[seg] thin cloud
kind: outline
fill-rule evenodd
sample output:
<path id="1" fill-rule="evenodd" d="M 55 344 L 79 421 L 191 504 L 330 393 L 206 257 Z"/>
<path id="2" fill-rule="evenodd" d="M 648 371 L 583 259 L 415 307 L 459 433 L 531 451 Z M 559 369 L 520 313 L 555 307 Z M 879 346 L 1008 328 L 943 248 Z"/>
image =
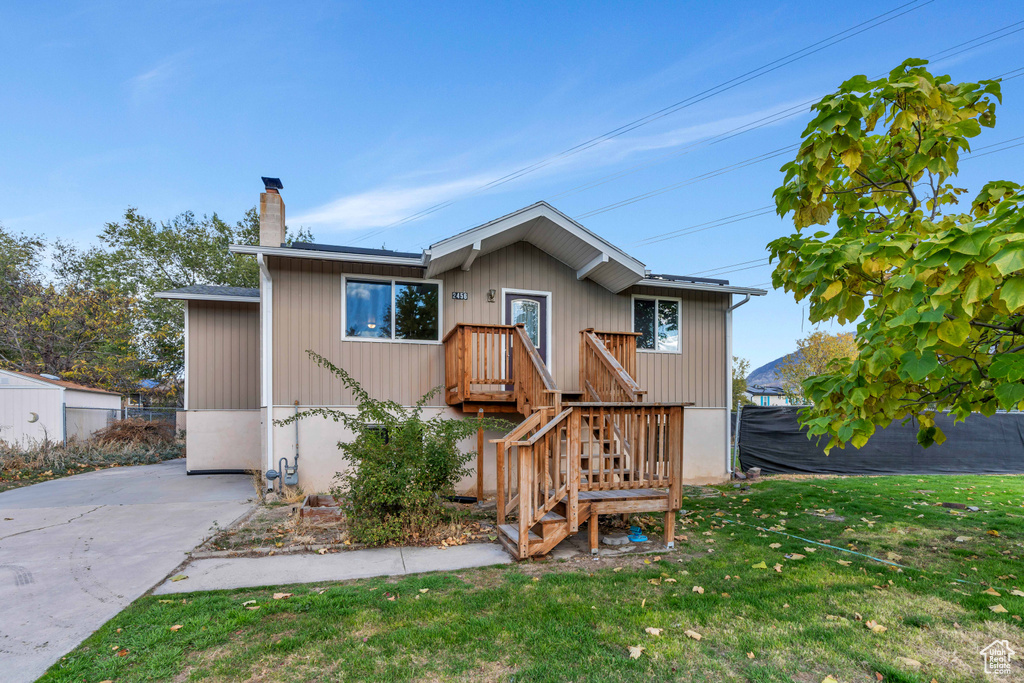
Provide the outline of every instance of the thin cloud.
<path id="1" fill-rule="evenodd" d="M 481 186 L 514 171 L 514 167 L 504 166 L 481 171 L 449 182 L 427 182 L 405 186 L 387 186 L 341 197 L 290 219 L 298 225 L 318 226 L 341 231 L 349 231 L 387 226 L 432 205 L 475 193 Z M 560 159 L 529 175 L 527 179 L 574 174 L 580 171 L 609 166 L 626 161 L 637 155 L 683 147 L 749 125 L 795 106 L 807 98 L 782 103 L 763 110 L 677 128 L 651 135 L 614 139 L 593 147 L 585 152 Z M 494 187 L 487 192 L 497 192 L 514 189 L 515 182 Z M 516 167 L 523 167 L 535 162 L 526 162 Z M 767 125 L 778 125 L 778 120 Z"/>
<path id="2" fill-rule="evenodd" d="M 157 63 L 154 67 L 131 78 L 127 82 L 133 102 L 137 103 L 161 93 L 171 85 L 179 74 L 186 55 L 186 53 L 182 52 L 167 57 Z"/>

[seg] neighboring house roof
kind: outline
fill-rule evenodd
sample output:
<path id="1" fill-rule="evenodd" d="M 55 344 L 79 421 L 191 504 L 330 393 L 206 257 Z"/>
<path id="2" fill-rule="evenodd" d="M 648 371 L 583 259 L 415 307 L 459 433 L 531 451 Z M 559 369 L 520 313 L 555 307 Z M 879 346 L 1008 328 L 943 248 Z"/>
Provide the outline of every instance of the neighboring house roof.
<path id="1" fill-rule="evenodd" d="M 155 293 L 156 298 L 183 300 L 199 300 L 258 303 L 260 293 L 258 288 L 252 288 L 210 285 L 192 285 L 176 289 Z"/>
<path id="2" fill-rule="evenodd" d="M 748 385 L 746 393 L 759 396 L 765 395 L 770 396 L 784 396 L 786 393 L 781 387 L 773 385 Z"/>
<path id="3" fill-rule="evenodd" d="M 229 250 L 235 253 L 360 262 L 423 268 L 425 277 L 431 278 L 455 268 L 468 270 L 477 258 L 520 241 L 530 243 L 574 270 L 578 279 L 589 279 L 616 293 L 636 285 L 744 294 L 759 296 L 767 293 L 762 289 L 730 286 L 727 280 L 678 275 L 650 274 L 645 265 L 545 202 L 541 201 L 433 244 L 421 253 L 304 243 L 300 242 L 287 246 L 230 245 Z"/>
<path id="4" fill-rule="evenodd" d="M 5 373 L 22 377 L 46 384 L 73 390 L 116 396 L 121 396 L 118 393 L 87 386 L 74 382 L 58 379 L 53 379 L 39 374 L 8 370 L 0 370 L 0 374 Z"/>

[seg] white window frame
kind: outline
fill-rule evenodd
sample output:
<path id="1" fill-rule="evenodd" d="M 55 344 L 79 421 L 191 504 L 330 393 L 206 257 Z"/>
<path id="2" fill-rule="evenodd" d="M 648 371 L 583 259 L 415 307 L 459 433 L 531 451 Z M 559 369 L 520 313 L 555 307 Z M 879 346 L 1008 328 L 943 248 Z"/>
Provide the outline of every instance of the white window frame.
<path id="1" fill-rule="evenodd" d="M 547 351 L 546 365 L 548 369 L 549 373 L 553 373 L 553 356 L 552 337 L 553 333 L 552 324 L 552 292 L 548 291 L 532 290 L 509 288 L 502 287 L 501 290 L 501 304 L 502 324 L 510 324 L 507 318 L 506 303 L 506 295 L 520 295 L 540 297 L 546 299 L 546 311 L 545 322 L 546 328 L 545 343 Z"/>
<path id="2" fill-rule="evenodd" d="M 341 276 L 341 314 L 340 331 L 342 340 L 350 342 L 391 343 L 437 345 L 442 344 L 443 332 L 444 289 L 442 280 L 410 277 L 402 277 L 367 275 L 350 273 Z M 390 325 L 392 337 L 388 338 L 379 338 L 350 336 L 346 336 L 347 304 L 347 284 L 348 280 L 390 283 L 392 292 L 391 321 Z M 436 340 L 416 340 L 395 338 L 395 311 L 394 300 L 397 283 L 410 284 L 435 284 L 438 288 L 438 336 Z"/>
<path id="3" fill-rule="evenodd" d="M 677 329 L 679 337 L 679 342 L 675 350 L 657 348 L 657 326 L 658 322 L 657 303 L 655 313 L 655 340 L 656 348 L 652 349 L 643 349 L 637 346 L 637 352 L 642 353 L 681 354 L 683 345 L 682 324 L 682 299 L 677 297 L 654 295 L 647 295 L 633 294 L 630 303 L 631 332 L 636 332 L 635 325 L 635 300 L 639 299 L 656 301 L 660 300 L 677 302 Z"/>

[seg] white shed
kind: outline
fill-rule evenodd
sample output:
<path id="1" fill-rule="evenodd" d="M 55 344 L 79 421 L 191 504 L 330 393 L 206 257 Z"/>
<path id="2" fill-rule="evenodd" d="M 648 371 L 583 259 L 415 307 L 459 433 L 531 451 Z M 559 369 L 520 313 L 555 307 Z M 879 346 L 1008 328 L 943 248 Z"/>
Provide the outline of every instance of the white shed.
<path id="1" fill-rule="evenodd" d="M 52 376 L 0 370 L 0 441 L 25 445 L 46 440 L 63 442 L 70 438 L 86 439 L 118 417 L 121 407 L 121 395 L 89 387 Z"/>

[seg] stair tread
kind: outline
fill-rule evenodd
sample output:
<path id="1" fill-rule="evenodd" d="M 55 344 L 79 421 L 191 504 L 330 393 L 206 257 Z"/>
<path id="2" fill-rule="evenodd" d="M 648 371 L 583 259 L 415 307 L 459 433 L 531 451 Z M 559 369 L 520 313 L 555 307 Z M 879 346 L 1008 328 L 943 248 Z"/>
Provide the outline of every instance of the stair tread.
<path id="1" fill-rule="evenodd" d="M 566 518 L 562 515 L 552 511 L 550 511 L 541 518 L 540 522 L 543 523 L 566 522 Z"/>
<path id="2" fill-rule="evenodd" d="M 501 532 L 503 533 L 515 543 L 519 543 L 519 530 L 518 526 L 507 524 L 503 524 L 498 527 Z M 537 534 L 532 531 L 528 532 L 528 538 L 529 542 L 539 542 L 543 539 Z"/>

